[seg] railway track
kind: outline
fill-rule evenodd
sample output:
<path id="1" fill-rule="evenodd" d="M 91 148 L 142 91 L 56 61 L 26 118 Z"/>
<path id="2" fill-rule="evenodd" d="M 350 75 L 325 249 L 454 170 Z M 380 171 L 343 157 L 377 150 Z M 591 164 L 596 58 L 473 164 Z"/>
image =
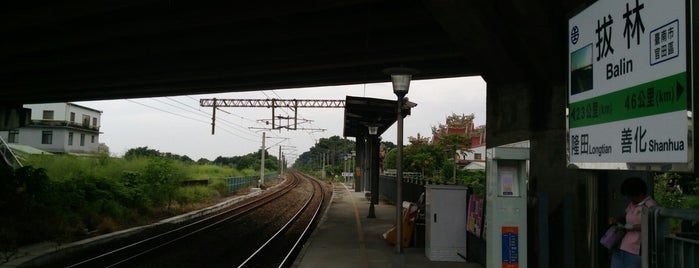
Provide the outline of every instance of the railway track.
<path id="1" fill-rule="evenodd" d="M 293 261 L 301 245 L 312 229 L 324 204 L 331 193 L 326 186 L 315 179 L 301 173 L 290 171 L 288 178 L 279 189 L 263 195 L 258 198 L 247 200 L 226 211 L 200 219 L 165 232 L 159 233 L 118 248 L 100 253 L 93 257 L 50 265 L 52 267 L 230 267 L 278 267 L 289 266 Z"/>
<path id="2" fill-rule="evenodd" d="M 305 240 L 314 226 L 323 206 L 326 196 L 326 191 L 319 181 L 304 174 L 296 173 L 297 176 L 303 176 L 313 185 L 313 189 L 312 193 L 301 207 L 297 211 L 291 219 L 271 237 L 255 251 L 242 263 L 238 267 L 256 266 L 261 267 L 287 267 L 291 265 L 302 245 Z"/>

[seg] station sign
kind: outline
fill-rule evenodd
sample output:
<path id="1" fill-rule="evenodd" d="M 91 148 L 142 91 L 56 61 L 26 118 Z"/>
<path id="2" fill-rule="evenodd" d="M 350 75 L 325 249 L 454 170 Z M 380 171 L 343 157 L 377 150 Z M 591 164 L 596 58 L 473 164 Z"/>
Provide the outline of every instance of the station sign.
<path id="1" fill-rule="evenodd" d="M 568 159 L 570 164 L 579 163 L 687 163 L 692 159 L 689 141 L 691 126 L 691 97 L 687 42 L 689 33 L 687 19 L 688 15 L 685 0 L 652 1 L 648 0 L 599 0 L 570 19 L 568 30 L 569 58 L 568 111 Z"/>

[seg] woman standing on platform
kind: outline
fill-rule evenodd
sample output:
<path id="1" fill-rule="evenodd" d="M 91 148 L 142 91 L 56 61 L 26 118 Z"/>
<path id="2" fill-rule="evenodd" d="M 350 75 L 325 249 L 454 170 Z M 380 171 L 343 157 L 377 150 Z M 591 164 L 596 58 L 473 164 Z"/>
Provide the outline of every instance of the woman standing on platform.
<path id="1" fill-rule="evenodd" d="M 627 197 L 630 201 L 625 210 L 625 215 L 618 217 L 612 217 L 608 220 L 610 224 L 616 224 L 626 229 L 626 233 L 623 238 L 618 249 L 614 249 L 611 262 L 611 268 L 638 268 L 642 267 L 642 263 L 640 254 L 642 237 L 641 230 L 642 226 L 641 216 L 643 207 L 650 207 L 658 205 L 651 197 L 647 195 L 647 187 L 644 181 L 637 177 L 632 177 L 625 180 L 621 185 L 620 190 L 621 194 Z"/>

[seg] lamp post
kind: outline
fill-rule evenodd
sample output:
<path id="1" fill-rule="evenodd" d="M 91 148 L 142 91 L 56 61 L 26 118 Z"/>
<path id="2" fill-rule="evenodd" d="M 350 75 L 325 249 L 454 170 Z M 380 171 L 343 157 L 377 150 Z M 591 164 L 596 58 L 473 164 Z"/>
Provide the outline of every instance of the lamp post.
<path id="1" fill-rule="evenodd" d="M 351 177 L 352 185 L 356 185 L 356 171 L 355 173 L 356 168 L 355 165 L 356 165 L 355 161 L 356 151 L 354 150 L 353 149 L 350 153 L 351 156 L 350 161 Z M 356 189 L 355 190 L 356 192 Z"/>
<path id="2" fill-rule="evenodd" d="M 348 165 L 349 155 L 347 154 L 345 154 L 343 158 L 344 159 L 343 168 L 343 174 L 342 174 L 344 182 L 347 183 L 348 181 L 347 170 L 348 172 Z"/>
<path id="3" fill-rule="evenodd" d="M 261 157 L 260 174 L 260 178 L 258 182 L 258 188 L 262 188 L 263 184 L 264 184 L 265 170 L 265 154 L 266 150 L 265 143 L 265 132 L 263 132 L 262 138 L 261 153 Z"/>
<path id="4" fill-rule="evenodd" d="M 372 149 L 369 149 L 365 150 L 365 155 L 368 157 L 365 157 L 366 165 L 367 166 L 369 166 L 373 164 L 371 159 L 373 158 L 372 153 L 373 155 L 372 140 L 373 139 L 367 139 L 367 143 L 366 144 Z M 372 197 L 372 200 L 370 200 L 370 204 L 369 211 L 367 218 L 376 218 L 375 211 L 375 209 L 373 199 L 373 195 L 378 194 L 373 192 L 371 193 Z M 376 126 L 368 126 L 368 131 L 369 135 L 373 136 L 377 135 L 378 131 L 378 127 Z M 370 175 L 368 174 L 370 173 L 365 173 L 365 177 Z M 367 182 L 372 181 L 368 177 Z"/>
<path id="5" fill-rule="evenodd" d="M 393 261 L 393 267 L 405 267 L 405 262 L 402 247 L 402 195 L 402 178 L 403 168 L 402 164 L 403 138 L 403 122 L 402 109 L 404 98 L 408 92 L 412 75 L 417 73 L 415 69 L 404 68 L 393 68 L 385 69 L 383 73 L 390 75 L 393 87 L 393 90 L 397 97 L 397 137 L 396 172 L 396 244 L 395 253 Z"/>
<path id="6" fill-rule="evenodd" d="M 325 172 L 326 160 L 326 152 L 322 153 L 321 162 L 322 160 L 321 175 L 322 179 L 325 180 L 326 170 Z"/>
<path id="7" fill-rule="evenodd" d="M 452 149 L 453 167 L 453 183 L 456 184 L 456 168 L 457 164 L 456 153 L 456 146 L 454 145 L 452 145 Z"/>

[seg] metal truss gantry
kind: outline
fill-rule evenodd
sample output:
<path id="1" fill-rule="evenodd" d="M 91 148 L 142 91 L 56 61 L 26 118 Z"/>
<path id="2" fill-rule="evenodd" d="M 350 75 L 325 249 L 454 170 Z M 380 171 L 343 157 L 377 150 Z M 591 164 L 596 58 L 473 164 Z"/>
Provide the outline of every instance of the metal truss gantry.
<path id="1" fill-rule="evenodd" d="M 215 117 L 217 108 L 224 107 L 236 107 L 259 108 L 272 108 L 272 130 L 277 129 L 286 128 L 290 130 L 318 130 L 316 129 L 298 129 L 298 108 L 345 108 L 345 100 L 333 100 L 311 99 L 226 99 L 221 99 L 213 98 L 211 99 L 200 99 L 200 107 L 213 107 L 212 120 L 212 135 L 214 134 L 215 126 Z M 285 126 L 276 126 L 275 121 L 275 108 L 291 108 L 294 112 L 293 120 L 294 119 L 293 128 L 291 124 Z M 291 118 L 282 118 L 286 120 Z"/>

